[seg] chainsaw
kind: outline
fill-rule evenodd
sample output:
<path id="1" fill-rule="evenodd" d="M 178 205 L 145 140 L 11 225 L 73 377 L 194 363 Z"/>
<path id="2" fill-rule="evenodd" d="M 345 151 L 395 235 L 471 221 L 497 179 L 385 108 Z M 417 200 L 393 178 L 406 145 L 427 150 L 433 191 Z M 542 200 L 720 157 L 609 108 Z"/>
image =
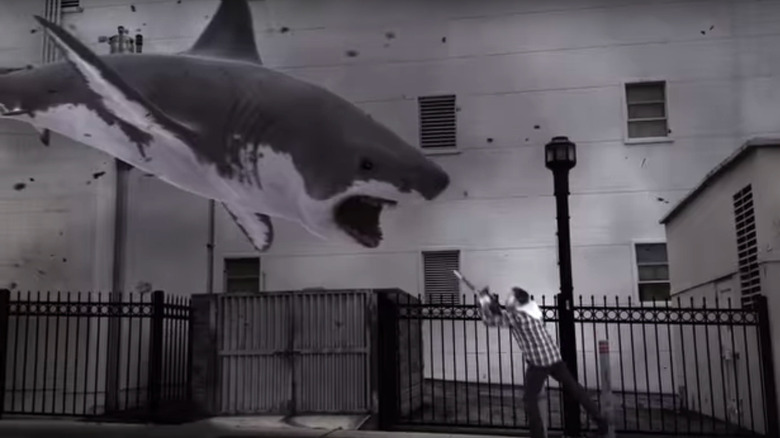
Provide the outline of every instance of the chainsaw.
<path id="1" fill-rule="evenodd" d="M 489 293 L 488 287 L 484 287 L 483 289 L 479 290 L 462 274 L 457 270 L 453 270 L 453 273 L 458 279 L 460 281 L 474 293 L 478 296 L 479 301 L 482 302 L 486 299 L 491 299 L 496 302 L 498 301 L 498 295 Z"/>

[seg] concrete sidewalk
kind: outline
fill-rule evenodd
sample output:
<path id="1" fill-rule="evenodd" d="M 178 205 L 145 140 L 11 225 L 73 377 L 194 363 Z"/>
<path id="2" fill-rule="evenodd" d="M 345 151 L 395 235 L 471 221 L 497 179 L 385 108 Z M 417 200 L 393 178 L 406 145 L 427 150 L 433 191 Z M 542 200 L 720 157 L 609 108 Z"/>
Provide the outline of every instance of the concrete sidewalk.
<path id="1" fill-rule="evenodd" d="M 409 432 L 364 431 L 344 428 L 354 425 L 355 417 L 313 417 L 299 418 L 298 425 L 291 425 L 282 417 L 230 417 L 214 418 L 181 425 L 164 425 L 86 422 L 67 419 L 0 419 L 0 438 L 104 438 L 108 437 L 129 438 L 230 438 L 253 437 L 298 438 L 310 437 L 345 438 L 381 438 L 385 437 L 406 438 L 496 438 L 497 435 Z M 650 438 L 649 435 L 630 434 L 624 436 L 632 438 Z M 512 436 L 527 436 L 522 430 Z M 561 434 L 551 433 L 550 438 L 558 438 Z M 672 436 L 652 435 L 652 438 L 663 438 Z M 685 438 L 682 434 L 675 437 Z"/>
<path id="2" fill-rule="evenodd" d="M 321 427 L 292 426 L 281 421 L 281 417 L 254 417 L 250 418 L 217 418 L 180 425 L 163 425 L 85 422 L 81 421 L 53 419 L 0 419 L 0 437 L 5 438 L 103 438 L 107 437 L 130 438 L 223 438 L 256 437 L 294 438 L 303 437 L 354 438 L 377 438 L 394 436 L 409 438 L 484 438 L 490 435 L 475 435 L 440 433 L 364 431 L 342 429 L 337 425 L 338 421 L 331 421 L 333 427 L 327 427 L 328 420 L 319 421 Z"/>

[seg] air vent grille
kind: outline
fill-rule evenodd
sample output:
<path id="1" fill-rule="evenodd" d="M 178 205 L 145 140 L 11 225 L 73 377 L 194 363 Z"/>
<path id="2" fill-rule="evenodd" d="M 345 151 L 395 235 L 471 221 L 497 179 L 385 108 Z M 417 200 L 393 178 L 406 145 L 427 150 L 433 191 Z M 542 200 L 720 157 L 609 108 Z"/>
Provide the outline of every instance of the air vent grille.
<path id="1" fill-rule="evenodd" d="M 748 308 L 752 307 L 754 298 L 761 293 L 760 271 L 758 263 L 758 248 L 752 188 L 749 184 L 733 196 L 734 213 L 738 256 L 739 275 L 742 306 Z"/>
<path id="2" fill-rule="evenodd" d="M 451 149 L 457 147 L 456 106 L 456 95 L 439 95 L 437 96 L 423 96 L 418 98 L 419 110 L 420 146 L 423 149 Z"/>

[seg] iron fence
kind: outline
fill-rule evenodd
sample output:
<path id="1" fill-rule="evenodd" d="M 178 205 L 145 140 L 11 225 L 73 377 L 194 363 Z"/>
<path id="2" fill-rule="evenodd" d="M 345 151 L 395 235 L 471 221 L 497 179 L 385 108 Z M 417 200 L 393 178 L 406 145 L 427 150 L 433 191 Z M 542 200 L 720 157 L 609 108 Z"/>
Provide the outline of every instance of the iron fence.
<path id="1" fill-rule="evenodd" d="M 0 295 L 0 410 L 0 415 L 29 415 L 95 417 L 117 416 L 126 418 L 153 419 L 163 403 L 190 400 L 190 306 L 188 297 L 166 296 L 161 290 L 148 294 L 58 293 L 24 293 L 1 290 Z"/>
<path id="2" fill-rule="evenodd" d="M 578 380 L 596 397 L 603 384 L 599 378 L 599 340 L 608 340 L 612 390 L 614 394 L 616 430 L 621 433 L 668 433 L 709 436 L 758 435 L 770 436 L 777 429 L 776 398 L 767 324 L 765 299 L 752 309 L 735 308 L 730 300 L 680 299 L 662 305 L 580 297 L 574 311 L 577 328 L 576 339 L 578 358 Z M 482 323 L 475 302 L 459 305 L 430 304 L 412 297 L 398 305 L 393 314 L 393 333 L 419 334 L 402 336 L 397 340 L 396 355 L 400 358 L 423 357 L 420 367 L 386 361 L 384 373 L 391 373 L 396 388 L 386 403 L 392 405 L 393 422 L 397 427 L 418 428 L 476 428 L 499 431 L 528 428 L 522 401 L 524 373 L 524 360 L 508 329 L 490 328 Z M 549 430 L 563 430 L 563 398 L 557 382 L 549 378 L 545 390 L 546 420 Z M 548 329 L 558 342 L 558 307 L 542 297 L 541 306 Z M 596 429 L 582 410 L 582 428 L 588 430 Z M 423 380 L 413 380 L 410 374 L 422 371 Z M 415 410 L 399 409 L 403 406 L 415 406 Z"/>

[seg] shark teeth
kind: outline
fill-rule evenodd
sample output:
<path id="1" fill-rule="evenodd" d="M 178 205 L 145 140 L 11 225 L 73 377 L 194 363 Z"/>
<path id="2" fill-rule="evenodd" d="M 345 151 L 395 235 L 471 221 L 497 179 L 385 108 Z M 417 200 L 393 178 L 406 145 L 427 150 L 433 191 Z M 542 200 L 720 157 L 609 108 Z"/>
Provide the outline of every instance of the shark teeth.
<path id="1" fill-rule="evenodd" d="M 348 197 L 338 204 L 334 211 L 334 218 L 339 227 L 359 243 L 364 246 L 370 248 L 376 248 L 382 240 L 383 235 L 380 227 L 379 220 L 383 206 L 395 206 L 398 202 L 391 200 L 362 195 Z"/>

